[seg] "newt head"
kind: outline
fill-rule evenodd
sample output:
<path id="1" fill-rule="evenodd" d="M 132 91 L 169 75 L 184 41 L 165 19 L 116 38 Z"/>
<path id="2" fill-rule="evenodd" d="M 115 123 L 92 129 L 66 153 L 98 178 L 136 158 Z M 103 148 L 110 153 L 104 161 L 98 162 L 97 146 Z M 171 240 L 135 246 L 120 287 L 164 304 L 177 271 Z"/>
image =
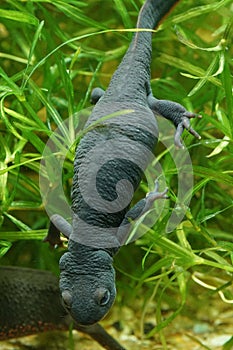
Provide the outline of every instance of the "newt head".
<path id="1" fill-rule="evenodd" d="M 112 266 L 112 258 L 106 251 L 98 250 L 88 254 L 84 257 L 77 254 L 73 254 L 69 251 L 62 256 L 60 260 L 60 288 L 63 304 L 76 323 L 80 325 L 91 325 L 101 320 L 109 311 L 115 299 L 116 294 L 115 283 L 115 272 Z"/>

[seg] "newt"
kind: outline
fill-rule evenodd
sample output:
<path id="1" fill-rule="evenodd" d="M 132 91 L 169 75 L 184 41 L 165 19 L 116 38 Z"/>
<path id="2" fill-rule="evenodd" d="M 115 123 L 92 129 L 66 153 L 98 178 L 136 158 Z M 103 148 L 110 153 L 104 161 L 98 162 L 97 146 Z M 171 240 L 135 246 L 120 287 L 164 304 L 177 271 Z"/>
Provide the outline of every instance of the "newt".
<path id="1" fill-rule="evenodd" d="M 120 248 L 127 240 L 131 227 L 131 222 L 136 220 L 151 209 L 155 200 L 160 199 L 166 199 L 168 188 L 159 193 L 157 181 L 153 191 L 149 192 L 146 197 L 131 207 L 133 195 L 139 185 L 146 168 L 150 163 L 153 152 L 158 140 L 158 128 L 155 116 L 159 115 L 171 121 L 175 127 L 174 143 L 178 147 L 182 147 L 181 136 L 185 129 L 199 139 L 200 135 L 190 126 L 190 118 L 201 117 L 196 114 L 188 111 L 181 105 L 175 102 L 157 99 L 153 96 L 150 83 L 150 70 L 152 50 L 152 31 L 178 0 L 146 0 L 140 11 L 135 32 L 129 47 L 120 64 L 113 75 L 106 91 L 99 88 L 94 89 L 91 97 L 94 107 L 85 127 L 87 130 L 78 145 L 75 153 L 73 182 L 71 194 L 73 215 L 71 225 L 59 215 L 55 214 L 50 217 L 51 225 L 46 239 L 53 241 L 53 236 L 61 232 L 68 237 L 68 251 L 60 258 L 60 289 L 64 305 L 78 325 L 93 325 L 105 316 L 113 304 L 116 296 L 115 279 L 115 272 L 113 266 L 113 258 Z"/>

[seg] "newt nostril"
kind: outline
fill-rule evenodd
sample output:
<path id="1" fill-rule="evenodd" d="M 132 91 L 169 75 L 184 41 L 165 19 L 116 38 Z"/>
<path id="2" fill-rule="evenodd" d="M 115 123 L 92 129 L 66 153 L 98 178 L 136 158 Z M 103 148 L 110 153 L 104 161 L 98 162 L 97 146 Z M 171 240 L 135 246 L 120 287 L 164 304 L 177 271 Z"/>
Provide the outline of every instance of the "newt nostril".
<path id="1" fill-rule="evenodd" d="M 69 310 L 71 309 L 72 301 L 72 293 L 71 295 L 70 291 L 66 290 L 62 292 L 62 301 L 65 308 Z"/>

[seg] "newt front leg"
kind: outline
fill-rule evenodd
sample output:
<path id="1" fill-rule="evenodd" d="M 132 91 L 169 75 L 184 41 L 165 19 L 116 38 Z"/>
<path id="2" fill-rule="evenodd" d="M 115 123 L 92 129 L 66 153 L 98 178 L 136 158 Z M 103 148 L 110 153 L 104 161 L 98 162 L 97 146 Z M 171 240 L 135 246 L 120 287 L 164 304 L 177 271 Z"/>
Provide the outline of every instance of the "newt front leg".
<path id="1" fill-rule="evenodd" d="M 155 182 L 154 190 L 148 193 L 145 198 L 141 199 L 140 201 L 127 212 L 117 232 L 117 238 L 121 245 L 126 241 L 129 235 L 131 229 L 131 225 L 133 221 L 137 220 L 145 214 L 152 208 L 155 201 L 155 200 L 162 199 L 167 199 L 169 198 L 167 194 L 168 190 L 168 188 L 161 192 L 159 192 L 159 184 L 157 179 Z"/>

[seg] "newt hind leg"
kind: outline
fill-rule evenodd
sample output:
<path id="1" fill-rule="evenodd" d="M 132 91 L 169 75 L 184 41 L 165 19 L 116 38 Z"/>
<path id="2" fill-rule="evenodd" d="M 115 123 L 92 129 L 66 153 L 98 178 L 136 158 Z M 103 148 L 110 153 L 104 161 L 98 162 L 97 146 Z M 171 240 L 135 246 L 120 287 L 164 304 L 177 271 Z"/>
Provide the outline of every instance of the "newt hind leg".
<path id="1" fill-rule="evenodd" d="M 201 118 L 201 115 L 200 115 L 187 111 L 181 104 L 167 100 L 159 100 L 154 97 L 151 92 L 148 95 L 148 104 L 151 110 L 156 114 L 160 115 L 165 118 L 172 121 L 176 129 L 174 137 L 174 141 L 175 145 L 179 148 L 183 148 L 181 140 L 181 136 L 184 130 L 185 129 L 197 138 L 199 139 L 202 137 L 191 127 L 190 120 L 192 118 Z"/>

